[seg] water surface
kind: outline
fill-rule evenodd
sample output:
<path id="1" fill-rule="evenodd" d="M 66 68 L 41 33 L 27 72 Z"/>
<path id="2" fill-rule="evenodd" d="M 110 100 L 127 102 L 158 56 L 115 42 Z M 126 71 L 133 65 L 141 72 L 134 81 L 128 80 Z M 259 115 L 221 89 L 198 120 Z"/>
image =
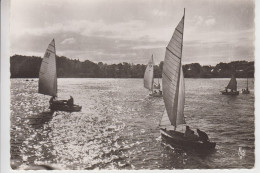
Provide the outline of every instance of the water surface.
<path id="1" fill-rule="evenodd" d="M 189 151 L 185 151 L 174 148 L 162 142 L 158 126 L 164 109 L 163 98 L 153 98 L 148 96 L 149 92 L 143 88 L 143 79 L 58 79 L 58 96 L 62 99 L 68 99 L 72 94 L 75 104 L 82 105 L 82 111 L 73 113 L 55 112 L 53 115 L 47 112 L 50 96 L 41 95 L 37 93 L 38 79 L 11 79 L 11 158 L 23 166 L 37 164 L 48 164 L 63 169 L 164 169 L 221 168 L 253 168 L 255 160 L 254 151 L 255 147 L 254 128 L 254 80 L 249 80 L 249 88 L 252 92 L 248 95 L 226 96 L 218 93 L 226 86 L 230 79 L 185 79 L 186 95 L 185 109 L 186 123 L 193 129 L 199 128 L 208 133 L 211 140 L 217 142 L 216 151 L 204 156 Z M 240 92 L 246 85 L 246 79 L 237 79 Z"/>

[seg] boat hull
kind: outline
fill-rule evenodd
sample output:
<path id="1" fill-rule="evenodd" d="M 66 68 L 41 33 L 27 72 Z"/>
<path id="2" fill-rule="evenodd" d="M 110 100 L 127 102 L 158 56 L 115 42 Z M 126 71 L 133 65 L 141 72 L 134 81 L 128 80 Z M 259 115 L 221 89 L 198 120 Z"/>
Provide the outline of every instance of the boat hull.
<path id="1" fill-rule="evenodd" d="M 243 89 L 242 94 L 249 94 L 251 92 L 248 90 L 244 90 Z"/>
<path id="2" fill-rule="evenodd" d="M 162 97 L 163 96 L 162 92 L 156 92 L 158 93 L 153 93 L 149 94 L 149 96 L 156 97 Z"/>
<path id="3" fill-rule="evenodd" d="M 224 95 L 239 95 L 239 91 L 235 91 L 231 92 L 222 91 L 220 92 Z"/>
<path id="4" fill-rule="evenodd" d="M 60 111 L 73 112 L 77 112 L 81 111 L 82 106 L 76 105 L 75 104 L 71 106 L 67 104 L 67 101 L 65 100 L 57 100 L 59 101 L 54 101 L 50 106 L 49 108 L 53 111 Z"/>
<path id="5" fill-rule="evenodd" d="M 166 141 L 168 143 L 174 147 L 178 148 L 187 149 L 193 150 L 199 152 L 207 152 L 211 151 L 215 149 L 216 143 L 214 142 L 204 142 L 196 140 L 189 140 L 186 138 L 185 138 L 183 133 L 174 131 L 167 131 L 163 129 L 160 130 L 162 138 L 162 139 Z"/>

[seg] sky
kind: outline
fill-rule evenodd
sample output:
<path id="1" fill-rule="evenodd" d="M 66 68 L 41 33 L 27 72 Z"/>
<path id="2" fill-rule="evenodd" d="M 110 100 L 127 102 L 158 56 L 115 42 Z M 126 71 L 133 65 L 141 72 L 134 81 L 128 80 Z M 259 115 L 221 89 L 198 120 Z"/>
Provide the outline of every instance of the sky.
<path id="1" fill-rule="evenodd" d="M 115 63 L 127 62 L 137 64 L 147 64 L 153 53 L 156 64 L 164 60 L 165 54 L 165 49 L 172 35 L 175 28 L 181 19 L 185 9 L 185 21 L 182 64 L 197 63 L 204 65 L 215 65 L 220 62 L 227 62 L 239 60 L 254 61 L 254 39 L 255 35 L 254 22 L 254 0 L 139 0 L 43 0 L 39 1 L 31 0 L 12 0 L 10 14 L 10 33 L 11 55 L 18 54 L 32 56 L 43 56 L 48 45 L 54 37 L 56 45 L 56 52 L 58 56 L 65 56 L 72 59 L 78 59 L 82 61 L 89 60 L 94 62 Z"/>

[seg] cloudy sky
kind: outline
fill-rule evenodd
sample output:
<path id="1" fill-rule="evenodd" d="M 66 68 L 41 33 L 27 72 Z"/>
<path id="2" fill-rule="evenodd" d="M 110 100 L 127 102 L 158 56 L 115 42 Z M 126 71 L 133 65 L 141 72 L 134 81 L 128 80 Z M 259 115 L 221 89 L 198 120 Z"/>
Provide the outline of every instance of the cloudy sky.
<path id="1" fill-rule="evenodd" d="M 195 62 L 205 65 L 214 65 L 220 62 L 228 62 L 236 60 L 254 60 L 254 0 L 134 0 L 43 0 L 39 1 L 31 0 L 11 0 L 11 22 L 10 26 L 11 42 L 11 55 L 17 54 L 28 55 L 43 56 L 47 46 L 53 38 L 55 38 L 57 55 L 62 55 L 72 59 L 89 60 L 96 62 L 115 63 L 124 62 L 139 63 L 146 64 L 153 53 L 157 65 L 164 58 L 165 49 L 172 35 L 175 28 L 183 15 L 183 9 L 186 8 L 184 36 L 183 64 Z"/>

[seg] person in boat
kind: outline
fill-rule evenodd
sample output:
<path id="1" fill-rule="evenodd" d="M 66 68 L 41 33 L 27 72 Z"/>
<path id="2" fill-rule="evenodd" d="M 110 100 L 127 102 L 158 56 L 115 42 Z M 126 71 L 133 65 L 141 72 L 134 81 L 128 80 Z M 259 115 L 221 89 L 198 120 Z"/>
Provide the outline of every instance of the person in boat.
<path id="1" fill-rule="evenodd" d="M 56 97 L 54 96 L 52 96 L 49 102 L 50 105 L 52 105 Z"/>
<path id="2" fill-rule="evenodd" d="M 72 96 L 70 96 L 70 99 L 68 99 L 67 103 L 69 106 L 73 106 L 74 102 L 74 100 Z"/>
<path id="3" fill-rule="evenodd" d="M 198 136 L 194 134 L 194 131 L 189 128 L 191 127 L 187 126 L 186 125 L 186 130 L 184 134 L 184 137 L 189 139 L 190 140 L 198 140 Z"/>
<path id="4" fill-rule="evenodd" d="M 225 92 L 227 92 L 227 87 L 225 87 Z"/>
<path id="5" fill-rule="evenodd" d="M 197 132 L 199 136 L 199 140 L 201 140 L 203 142 L 209 142 L 209 140 L 208 135 L 204 132 L 198 129 L 197 128 Z"/>
<path id="6" fill-rule="evenodd" d="M 160 89 L 160 82 L 159 84 L 155 84 L 154 82 L 154 89 Z"/>

